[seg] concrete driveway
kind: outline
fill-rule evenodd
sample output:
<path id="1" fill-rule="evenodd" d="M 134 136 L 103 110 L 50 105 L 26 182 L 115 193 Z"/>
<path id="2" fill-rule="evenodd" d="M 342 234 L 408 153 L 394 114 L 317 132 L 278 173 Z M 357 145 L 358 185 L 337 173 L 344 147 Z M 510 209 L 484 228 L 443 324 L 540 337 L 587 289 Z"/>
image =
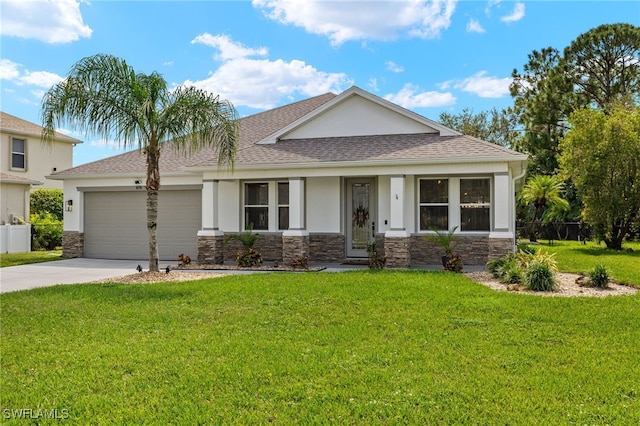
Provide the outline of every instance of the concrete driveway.
<path id="1" fill-rule="evenodd" d="M 116 277 L 136 273 L 136 268 L 139 263 L 144 269 L 148 271 L 148 261 L 118 260 L 89 259 L 84 258 L 75 258 L 48 262 L 0 268 L 0 293 L 16 291 L 62 284 L 84 283 L 112 277 Z"/>

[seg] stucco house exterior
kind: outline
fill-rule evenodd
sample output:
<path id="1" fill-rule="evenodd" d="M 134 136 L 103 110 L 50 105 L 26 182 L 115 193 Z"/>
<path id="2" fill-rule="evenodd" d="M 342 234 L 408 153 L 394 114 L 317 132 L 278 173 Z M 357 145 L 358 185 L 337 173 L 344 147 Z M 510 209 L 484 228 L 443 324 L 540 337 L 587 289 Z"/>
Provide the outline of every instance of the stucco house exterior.
<path id="1" fill-rule="evenodd" d="M 217 153 L 206 149 L 188 156 L 163 147 L 160 162 L 162 182 L 159 198 L 158 237 L 160 259 L 174 261 L 181 252 L 203 263 L 233 263 L 239 247 L 222 243 L 225 236 L 252 228 L 260 237 L 256 246 L 266 260 L 289 263 L 297 257 L 308 256 L 310 262 L 336 262 L 367 257 L 367 246 L 375 241 L 378 250 L 386 255 L 389 268 L 440 263 L 441 249 L 424 240 L 432 228 L 451 229 L 457 226 L 457 249 L 466 264 L 483 264 L 490 258 L 515 249 L 515 192 L 526 170 L 526 155 L 462 134 L 354 86 L 339 95 L 328 93 L 240 119 L 240 140 L 234 170 L 217 168 Z M 135 151 L 54 173 L 49 178 L 64 181 L 65 200 L 73 200 L 73 210 L 65 212 L 63 243 L 64 256 L 133 259 L 148 259 L 144 182 L 146 174 L 144 154 Z"/>
<path id="2" fill-rule="evenodd" d="M 62 188 L 62 182 L 46 179 L 46 176 L 56 171 L 70 168 L 73 164 L 73 147 L 81 141 L 56 132 L 54 141 L 46 146 L 41 143 L 42 127 L 4 112 L 0 112 L 0 252 L 5 253 L 27 252 L 31 250 L 31 232 L 29 223 L 30 209 L 30 191 L 35 188 Z"/>
<path id="3" fill-rule="evenodd" d="M 83 141 L 56 132 L 54 141 L 50 144 L 41 143 L 42 127 L 4 112 L 0 112 L 0 147 L 2 154 L 0 164 L 0 198 L 2 205 L 0 213 L 0 223 L 5 224 L 13 223 L 16 217 L 28 221 L 29 215 L 29 193 L 32 188 L 63 188 L 62 182 L 45 178 L 52 173 L 72 167 L 73 163 L 73 147 Z"/>

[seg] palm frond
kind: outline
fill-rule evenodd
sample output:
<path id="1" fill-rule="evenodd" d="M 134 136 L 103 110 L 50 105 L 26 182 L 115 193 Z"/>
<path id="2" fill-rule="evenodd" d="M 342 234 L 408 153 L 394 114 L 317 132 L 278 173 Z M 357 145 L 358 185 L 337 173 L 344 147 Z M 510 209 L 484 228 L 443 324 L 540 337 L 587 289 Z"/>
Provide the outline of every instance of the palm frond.
<path id="1" fill-rule="evenodd" d="M 172 94 L 169 103 L 163 112 L 162 119 L 163 137 L 170 138 L 173 144 L 186 153 L 206 147 L 214 147 L 217 153 L 219 165 L 232 167 L 235 157 L 239 135 L 239 127 L 236 110 L 231 103 L 197 88 L 180 86 Z"/>

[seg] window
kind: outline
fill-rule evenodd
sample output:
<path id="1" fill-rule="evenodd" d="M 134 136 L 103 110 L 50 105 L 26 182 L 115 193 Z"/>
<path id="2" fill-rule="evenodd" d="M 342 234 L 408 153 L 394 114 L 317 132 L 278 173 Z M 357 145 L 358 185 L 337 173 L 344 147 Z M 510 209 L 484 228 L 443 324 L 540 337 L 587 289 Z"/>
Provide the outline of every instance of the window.
<path id="1" fill-rule="evenodd" d="M 449 228 L 448 223 L 449 210 L 448 201 L 448 189 L 449 187 L 447 179 L 421 179 L 419 188 L 420 230 L 428 230 L 432 228 L 440 230 L 445 230 Z"/>
<path id="2" fill-rule="evenodd" d="M 278 230 L 285 230 L 289 229 L 289 186 L 288 182 L 278 182 L 278 198 L 277 202 L 278 206 Z"/>
<path id="3" fill-rule="evenodd" d="M 247 183 L 244 184 L 244 225 L 245 229 L 261 230 L 266 231 L 285 230 L 289 229 L 289 182 L 271 182 Z"/>
<path id="4" fill-rule="evenodd" d="M 26 139 L 12 138 L 11 165 L 12 169 L 26 170 Z"/>
<path id="5" fill-rule="evenodd" d="M 460 198 L 461 220 L 461 231 L 490 231 L 490 179 L 460 179 Z"/>
<path id="6" fill-rule="evenodd" d="M 269 226 L 269 185 L 266 183 L 245 183 L 245 221 L 244 219 L 245 229 L 262 230 L 268 230 Z"/>

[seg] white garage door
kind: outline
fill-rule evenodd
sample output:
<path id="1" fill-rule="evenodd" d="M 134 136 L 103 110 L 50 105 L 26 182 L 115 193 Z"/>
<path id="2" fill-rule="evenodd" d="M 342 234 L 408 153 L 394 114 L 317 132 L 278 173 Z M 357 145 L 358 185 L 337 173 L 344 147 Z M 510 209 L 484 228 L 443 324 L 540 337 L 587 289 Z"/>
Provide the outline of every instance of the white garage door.
<path id="1" fill-rule="evenodd" d="M 117 192 L 86 192 L 84 196 L 85 214 L 84 219 L 85 257 L 92 258 L 145 260 L 149 259 L 148 242 L 148 234 L 146 224 L 146 191 Z M 197 258 L 197 233 L 201 226 L 201 190 L 161 190 L 159 194 L 158 219 L 158 230 L 157 235 L 160 260 L 176 261 L 178 255 L 182 253 Z"/>

